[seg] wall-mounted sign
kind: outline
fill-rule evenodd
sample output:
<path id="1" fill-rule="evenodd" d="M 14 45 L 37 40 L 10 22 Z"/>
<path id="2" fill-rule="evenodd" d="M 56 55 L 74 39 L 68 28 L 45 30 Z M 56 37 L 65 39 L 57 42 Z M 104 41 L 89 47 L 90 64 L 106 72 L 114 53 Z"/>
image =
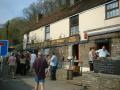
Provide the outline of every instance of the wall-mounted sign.
<path id="1" fill-rule="evenodd" d="M 51 41 L 51 46 L 59 46 L 57 45 L 61 46 L 59 45 L 64 45 L 65 39 L 64 37 L 63 39 L 59 39 Z"/>
<path id="2" fill-rule="evenodd" d="M 80 36 L 78 35 L 74 35 L 76 36 L 73 36 L 65 38 L 54 40 L 50 41 L 46 41 L 39 43 L 39 47 L 44 48 L 51 47 L 52 45 L 52 47 L 56 46 L 60 46 L 65 45 L 71 43 L 75 43 L 80 41 Z M 34 46 L 33 44 L 32 46 Z M 38 46 L 38 45 L 37 44 L 37 46 Z"/>
<path id="3" fill-rule="evenodd" d="M 8 40 L 0 40 L 0 56 L 6 56 L 8 52 Z"/>
<path id="4" fill-rule="evenodd" d="M 69 43 L 79 42 L 80 40 L 80 39 L 79 35 L 75 35 L 77 36 L 72 36 L 67 38 L 66 42 Z"/>

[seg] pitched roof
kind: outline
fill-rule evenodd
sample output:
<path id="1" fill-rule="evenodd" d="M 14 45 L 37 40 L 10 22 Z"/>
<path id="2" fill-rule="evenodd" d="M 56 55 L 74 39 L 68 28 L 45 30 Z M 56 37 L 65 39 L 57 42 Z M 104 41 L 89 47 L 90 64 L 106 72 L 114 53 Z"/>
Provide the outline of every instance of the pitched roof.
<path id="1" fill-rule="evenodd" d="M 58 12 L 52 13 L 51 15 L 42 17 L 39 21 L 39 23 L 37 23 L 34 25 L 32 25 L 29 31 L 31 31 L 41 27 L 42 26 L 44 26 L 54 22 L 62 19 L 70 16 L 78 13 L 92 8 L 97 6 L 101 5 L 110 1 L 113 1 L 111 0 L 83 0 L 79 2 L 72 6 Z"/>

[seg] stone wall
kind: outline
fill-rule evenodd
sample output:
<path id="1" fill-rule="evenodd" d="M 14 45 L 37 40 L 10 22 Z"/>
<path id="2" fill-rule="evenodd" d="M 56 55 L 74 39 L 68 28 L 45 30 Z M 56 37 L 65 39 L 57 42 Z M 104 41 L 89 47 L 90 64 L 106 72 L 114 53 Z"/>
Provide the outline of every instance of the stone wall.
<path id="1" fill-rule="evenodd" d="M 91 42 L 87 42 L 89 43 L 81 44 L 79 46 L 79 52 L 80 60 L 83 61 L 83 66 L 87 66 L 88 68 L 89 55 L 89 48 L 91 47 L 95 47 L 95 43 Z"/>
<path id="2" fill-rule="evenodd" d="M 112 42 L 111 49 L 111 54 L 113 57 L 118 56 L 120 56 L 120 38 L 119 37 L 117 38 L 112 38 L 111 41 Z"/>

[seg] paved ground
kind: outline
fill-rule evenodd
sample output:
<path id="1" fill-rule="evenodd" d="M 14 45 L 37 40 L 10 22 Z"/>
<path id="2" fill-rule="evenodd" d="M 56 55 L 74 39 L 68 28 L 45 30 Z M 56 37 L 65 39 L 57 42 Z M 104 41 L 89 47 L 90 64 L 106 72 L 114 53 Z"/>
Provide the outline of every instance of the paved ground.
<path id="1" fill-rule="evenodd" d="M 0 82 L 0 90 L 32 90 L 33 86 L 34 88 L 35 81 L 34 83 L 34 78 L 30 77 L 16 77 L 18 78 L 13 80 L 11 79 L 6 78 L 8 79 L 3 78 L 5 79 L 2 79 L 1 77 Z M 80 87 L 80 86 L 73 85 L 66 82 L 68 81 L 64 80 L 58 80 L 56 81 L 46 80 L 46 86 L 45 84 L 46 89 L 44 90 L 81 90 Z"/>
<path id="2" fill-rule="evenodd" d="M 4 68 L 4 72 L 0 73 L 0 90 L 32 90 L 34 86 L 35 82 L 33 77 L 29 76 L 17 76 L 17 78 L 15 79 L 10 79 L 10 77 L 9 77 L 7 72 L 8 72 L 7 68 L 9 67 L 5 66 Z M 68 83 L 67 80 L 62 80 L 52 81 L 48 79 L 46 79 L 46 86 L 45 84 L 46 89 L 44 90 L 81 90 L 80 87 L 81 86 L 78 86 Z"/>

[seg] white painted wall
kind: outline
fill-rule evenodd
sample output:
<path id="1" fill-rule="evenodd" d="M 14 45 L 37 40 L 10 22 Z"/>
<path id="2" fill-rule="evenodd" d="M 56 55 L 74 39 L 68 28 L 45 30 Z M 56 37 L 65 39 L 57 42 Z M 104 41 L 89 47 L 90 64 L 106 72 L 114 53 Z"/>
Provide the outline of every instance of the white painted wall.
<path id="1" fill-rule="evenodd" d="M 54 23 L 50 24 L 50 37 L 52 40 L 57 39 L 59 39 L 61 35 L 61 38 L 68 37 L 69 37 L 69 18 L 65 18 L 65 19 L 60 20 Z M 29 42 L 31 43 L 32 40 L 35 40 L 35 43 L 40 42 L 45 40 L 45 26 L 41 27 L 40 28 L 30 32 L 29 35 Z"/>
<path id="2" fill-rule="evenodd" d="M 54 23 L 50 24 L 50 36 L 52 40 L 57 39 L 59 39 L 61 35 L 62 38 L 67 37 L 69 37 L 69 18 L 65 18 L 65 19 L 60 20 Z"/>
<path id="3" fill-rule="evenodd" d="M 84 31 L 93 29 L 103 27 L 104 25 L 105 13 L 104 15 L 105 9 L 102 5 L 102 7 L 99 7 L 94 9 L 88 10 L 79 14 L 79 26 L 80 30 L 79 28 L 80 31 Z"/>
<path id="4" fill-rule="evenodd" d="M 29 41 L 31 44 L 31 40 L 35 40 L 35 43 L 42 42 L 44 41 L 45 36 L 44 31 L 44 27 L 42 27 L 40 28 L 30 32 L 29 37 Z"/>
<path id="5" fill-rule="evenodd" d="M 83 32 L 85 31 L 89 31 L 90 30 L 104 27 L 113 25 L 120 24 L 120 17 L 117 17 L 106 20 L 105 17 L 105 5 L 100 5 L 102 6 L 99 6 L 95 8 L 85 11 L 79 14 L 79 29 L 81 33 L 81 40 L 84 40 L 83 36 L 84 36 Z"/>

